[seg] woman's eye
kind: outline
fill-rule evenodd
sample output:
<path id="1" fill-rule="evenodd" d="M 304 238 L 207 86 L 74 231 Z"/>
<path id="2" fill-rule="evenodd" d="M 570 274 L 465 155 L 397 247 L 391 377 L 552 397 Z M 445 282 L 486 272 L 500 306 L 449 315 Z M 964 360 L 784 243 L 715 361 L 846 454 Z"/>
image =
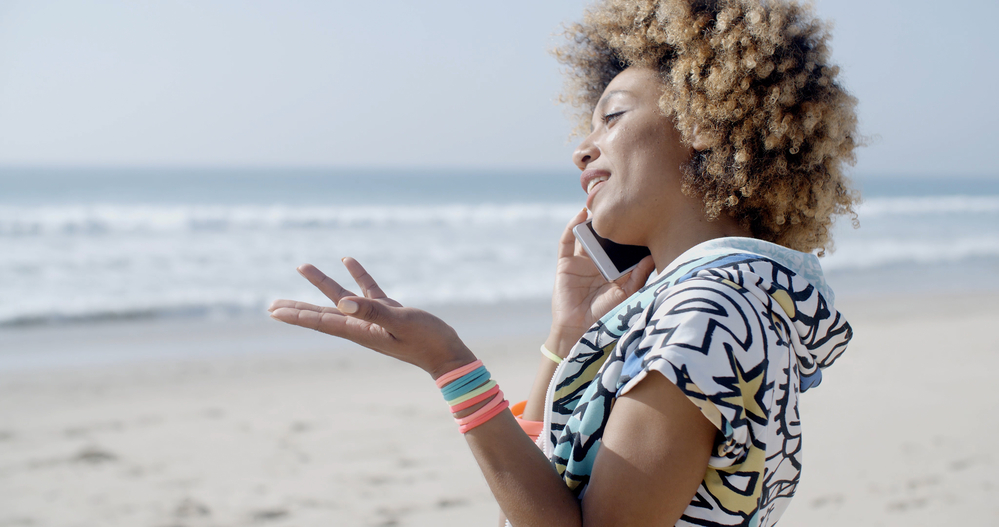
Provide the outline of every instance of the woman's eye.
<path id="1" fill-rule="evenodd" d="M 607 114 L 603 116 L 603 123 L 607 124 L 615 120 L 623 115 L 624 111 L 618 111 L 620 112 L 615 112 Z"/>

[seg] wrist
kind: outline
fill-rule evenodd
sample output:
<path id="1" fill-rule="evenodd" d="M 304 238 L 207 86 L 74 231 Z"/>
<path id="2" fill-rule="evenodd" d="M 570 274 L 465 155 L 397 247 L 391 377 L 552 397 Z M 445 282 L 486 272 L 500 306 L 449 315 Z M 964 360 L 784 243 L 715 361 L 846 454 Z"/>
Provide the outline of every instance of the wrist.
<path id="1" fill-rule="evenodd" d="M 483 424 L 506 410 L 509 404 L 501 390 L 479 359 L 438 376 L 435 380 L 449 406 L 461 433 L 465 433 Z"/>
<path id="2" fill-rule="evenodd" d="M 549 351 L 562 358 L 567 357 L 572 348 L 579 339 L 565 336 L 564 332 L 557 330 L 553 328 L 545 342 L 544 345 Z"/>
<path id="3" fill-rule="evenodd" d="M 476 357 L 467 347 L 461 346 L 462 347 L 449 354 L 449 357 L 434 365 L 425 369 L 435 381 L 445 374 L 475 361 Z"/>

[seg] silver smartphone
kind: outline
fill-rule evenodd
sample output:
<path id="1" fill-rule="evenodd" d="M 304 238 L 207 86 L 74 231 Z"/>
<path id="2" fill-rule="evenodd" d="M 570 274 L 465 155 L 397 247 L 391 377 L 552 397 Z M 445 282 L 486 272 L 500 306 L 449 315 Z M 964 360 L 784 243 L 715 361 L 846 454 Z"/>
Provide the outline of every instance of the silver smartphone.
<path id="1" fill-rule="evenodd" d="M 650 254 L 648 248 L 642 246 L 622 245 L 606 239 L 599 236 L 592 227 L 592 219 L 573 227 L 573 233 L 605 279 L 609 281 L 613 281 L 632 270 L 642 259 Z"/>

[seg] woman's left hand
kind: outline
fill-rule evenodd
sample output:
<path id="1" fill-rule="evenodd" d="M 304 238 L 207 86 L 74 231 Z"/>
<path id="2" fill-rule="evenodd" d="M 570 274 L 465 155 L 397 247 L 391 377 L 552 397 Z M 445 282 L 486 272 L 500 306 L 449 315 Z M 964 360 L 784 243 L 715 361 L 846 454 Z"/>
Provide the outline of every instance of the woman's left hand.
<path id="1" fill-rule="evenodd" d="M 388 297 L 358 262 L 351 258 L 344 258 L 343 263 L 365 296 L 360 297 L 343 287 L 309 263 L 297 268 L 300 273 L 338 307 L 323 307 L 291 300 L 275 300 L 269 308 L 271 317 L 283 322 L 308 328 L 346 339 L 386 355 L 415 365 L 428 372 L 435 379 L 447 372 L 474 361 L 475 357 L 460 339 L 454 329 L 438 318 L 424 311 L 405 307 Z"/>

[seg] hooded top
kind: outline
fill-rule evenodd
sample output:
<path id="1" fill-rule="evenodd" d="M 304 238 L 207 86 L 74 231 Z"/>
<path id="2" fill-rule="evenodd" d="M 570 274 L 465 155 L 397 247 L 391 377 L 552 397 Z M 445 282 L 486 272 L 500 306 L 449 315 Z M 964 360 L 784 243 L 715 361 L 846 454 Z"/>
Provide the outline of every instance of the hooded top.
<path id="1" fill-rule="evenodd" d="M 673 261 L 658 277 L 594 324 L 559 365 L 547 391 L 544 429 L 537 442 L 571 490 L 582 500 L 614 400 L 628 391 L 654 370 L 674 383 L 719 430 L 704 479 L 677 525 L 773 526 L 787 506 L 800 476 L 802 447 L 798 406 L 799 393 L 818 384 L 825 369 L 845 350 L 853 329 L 833 307 L 834 295 L 825 283 L 817 257 L 752 238 L 718 238 L 695 246 Z"/>

